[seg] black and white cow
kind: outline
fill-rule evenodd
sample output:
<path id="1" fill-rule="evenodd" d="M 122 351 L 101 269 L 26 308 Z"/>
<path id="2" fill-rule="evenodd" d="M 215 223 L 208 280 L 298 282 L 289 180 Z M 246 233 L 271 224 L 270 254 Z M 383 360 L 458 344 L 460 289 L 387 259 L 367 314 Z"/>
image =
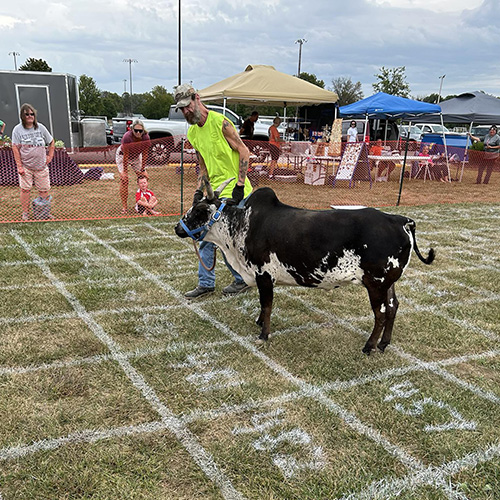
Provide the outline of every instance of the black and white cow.
<path id="1" fill-rule="evenodd" d="M 423 257 L 417 247 L 415 236 L 415 222 L 410 218 L 385 213 L 373 208 L 355 209 L 309 210 L 292 207 L 281 203 L 272 189 L 266 187 L 258 189 L 249 197 L 244 208 L 226 205 L 217 198 L 224 185 L 214 193 L 209 186 L 207 196 L 188 211 L 174 229 L 180 238 L 191 236 L 195 239 L 200 235 L 220 248 L 233 268 L 238 271 L 248 285 L 258 287 L 261 309 L 257 324 L 262 327 L 258 343 L 262 343 L 269 338 L 274 285 L 285 285 L 332 289 L 350 283 L 363 285 L 367 290 L 375 318 L 374 328 L 362 351 L 367 354 L 374 350 L 382 332 L 382 337 L 377 347 L 382 351 L 389 345 L 398 306 L 394 285 L 409 263 L 412 249 L 423 263 L 430 264 L 434 259 L 434 250 L 430 249 L 427 258 Z"/>

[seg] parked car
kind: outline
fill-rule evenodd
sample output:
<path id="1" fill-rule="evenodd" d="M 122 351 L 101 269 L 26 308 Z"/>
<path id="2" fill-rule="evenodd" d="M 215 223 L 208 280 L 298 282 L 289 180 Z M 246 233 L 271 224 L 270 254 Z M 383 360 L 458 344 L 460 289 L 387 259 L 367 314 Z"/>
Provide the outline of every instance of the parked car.
<path id="1" fill-rule="evenodd" d="M 106 141 L 108 145 L 112 145 L 113 143 L 113 131 L 110 125 L 109 125 L 107 121 L 105 126 L 106 130 Z"/>
<path id="2" fill-rule="evenodd" d="M 422 130 L 422 134 L 430 133 L 441 134 L 445 133 L 447 134 L 451 134 L 452 132 L 446 127 L 439 124 L 434 124 L 428 123 L 430 124 L 422 123 L 417 123 L 414 125 L 418 127 Z"/>
<path id="3" fill-rule="evenodd" d="M 411 127 L 408 125 L 399 125 L 399 132 L 400 140 L 406 140 L 407 138 L 411 141 L 420 141 L 422 134 L 422 129 L 415 125 L 411 125 Z"/>
<path id="4" fill-rule="evenodd" d="M 478 125 L 472 127 L 471 132 L 472 135 L 481 139 L 481 141 L 483 140 L 485 136 L 489 134 L 489 130 L 491 126 L 492 125 Z M 497 126 L 497 130 L 500 130 L 500 126 L 496 125 Z"/>

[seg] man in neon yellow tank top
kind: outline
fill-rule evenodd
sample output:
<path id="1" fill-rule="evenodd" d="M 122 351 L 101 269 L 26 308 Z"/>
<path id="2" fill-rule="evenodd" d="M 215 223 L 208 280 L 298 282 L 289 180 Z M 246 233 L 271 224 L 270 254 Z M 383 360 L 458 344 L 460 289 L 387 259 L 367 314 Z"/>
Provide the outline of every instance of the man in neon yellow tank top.
<path id="1" fill-rule="evenodd" d="M 181 110 L 186 120 L 191 126 L 188 130 L 187 136 L 190 143 L 196 150 L 200 166 L 197 184 L 197 189 L 194 196 L 193 205 L 203 198 L 202 185 L 202 177 L 208 178 L 211 184 L 215 188 L 229 178 L 236 177 L 220 194 L 220 198 L 232 198 L 235 203 L 242 206 L 246 198 L 251 194 L 252 187 L 247 176 L 249 160 L 249 151 L 242 141 L 233 124 L 222 115 L 206 108 L 201 101 L 195 89 L 190 84 L 184 84 L 176 87 L 174 96 L 177 109 Z M 207 271 L 200 263 L 198 270 L 198 286 L 185 294 L 185 298 L 192 299 L 201 297 L 213 292 L 215 288 L 215 271 Z M 223 289 L 224 295 L 236 295 L 249 289 L 243 279 L 226 261 L 227 266 L 234 278 L 233 283 Z M 215 248 L 212 242 L 201 241 L 200 246 L 200 254 L 202 260 L 208 268 L 213 262 Z"/>

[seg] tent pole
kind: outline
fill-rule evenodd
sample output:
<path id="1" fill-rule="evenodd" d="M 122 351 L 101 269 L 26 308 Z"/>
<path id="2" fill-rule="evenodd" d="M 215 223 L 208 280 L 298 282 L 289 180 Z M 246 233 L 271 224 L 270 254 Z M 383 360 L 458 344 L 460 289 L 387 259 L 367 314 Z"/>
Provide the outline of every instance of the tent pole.
<path id="1" fill-rule="evenodd" d="M 473 121 L 471 121 L 469 128 L 469 135 L 468 135 L 464 151 L 464 156 L 462 162 L 462 167 L 459 181 L 462 182 L 463 174 L 464 172 L 465 160 L 467 152 L 469 141 L 470 136 L 473 124 Z M 472 140 L 471 143 L 472 145 Z"/>
<path id="2" fill-rule="evenodd" d="M 287 104 L 288 103 L 284 102 L 284 114 L 283 112 L 285 131 L 285 135 L 283 139 L 286 141 L 287 139 L 288 141 L 287 132 L 288 129 L 286 119 Z"/>
<path id="3" fill-rule="evenodd" d="M 447 149 L 446 138 L 444 128 L 444 126 L 443 115 L 441 111 L 440 115 L 441 119 L 442 131 L 443 141 L 445 153 L 446 162 L 448 175 L 449 182 L 451 182 L 451 176 L 449 164 L 448 153 Z"/>
<path id="4" fill-rule="evenodd" d="M 411 128 L 411 120 L 409 123 L 409 127 L 408 132 L 405 143 L 405 150 L 403 163 L 401 172 L 400 183 L 398 198 L 396 206 L 400 205 L 401 194 L 402 192 L 403 182 L 405 170 L 407 158 L 409 142 L 409 132 Z M 410 178 L 411 176 L 411 169 L 410 171 Z"/>

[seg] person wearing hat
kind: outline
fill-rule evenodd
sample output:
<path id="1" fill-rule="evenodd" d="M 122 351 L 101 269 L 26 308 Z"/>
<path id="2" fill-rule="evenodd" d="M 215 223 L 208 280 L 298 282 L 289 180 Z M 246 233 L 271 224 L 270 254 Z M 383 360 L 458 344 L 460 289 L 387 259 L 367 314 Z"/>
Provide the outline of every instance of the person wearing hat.
<path id="1" fill-rule="evenodd" d="M 252 193 L 252 187 L 247 176 L 250 154 L 239 135 L 232 122 L 219 113 L 208 109 L 203 105 L 197 92 L 190 84 L 182 84 L 175 88 L 174 97 L 177 109 L 180 109 L 190 126 L 187 133 L 188 140 L 197 153 L 200 168 L 197 183 L 197 189 L 194 195 L 193 206 L 203 198 L 203 177 L 207 178 L 215 189 L 230 177 L 236 178 L 220 193 L 220 198 L 226 198 L 228 203 L 243 206 L 245 199 Z M 198 269 L 198 286 L 185 294 L 185 298 L 192 299 L 201 297 L 213 292 L 215 288 L 215 270 L 209 271 L 200 263 Z M 235 295 L 250 289 L 243 279 L 226 261 L 227 266 L 234 278 L 233 283 L 223 289 L 223 295 Z M 213 264 L 215 248 L 212 242 L 202 241 L 200 245 L 200 253 L 201 259 L 208 269 Z"/>
<path id="2" fill-rule="evenodd" d="M 484 159 L 478 166 L 478 173 L 477 175 L 476 184 L 481 184 L 481 181 L 484 170 L 486 169 L 486 174 L 483 183 L 488 185 L 490 177 L 495 165 L 495 163 L 499 156 L 500 150 L 500 137 L 497 133 L 497 127 L 493 125 L 489 128 L 489 133 L 483 138 L 484 146 Z M 475 141 L 479 141 L 481 139 L 469 133 L 467 134 Z"/>
<path id="3" fill-rule="evenodd" d="M 259 113 L 257 111 L 253 111 L 249 117 L 244 121 L 241 127 L 239 132 L 242 139 L 253 140 L 254 132 L 254 125 L 256 121 L 257 121 L 259 117 Z"/>

